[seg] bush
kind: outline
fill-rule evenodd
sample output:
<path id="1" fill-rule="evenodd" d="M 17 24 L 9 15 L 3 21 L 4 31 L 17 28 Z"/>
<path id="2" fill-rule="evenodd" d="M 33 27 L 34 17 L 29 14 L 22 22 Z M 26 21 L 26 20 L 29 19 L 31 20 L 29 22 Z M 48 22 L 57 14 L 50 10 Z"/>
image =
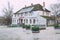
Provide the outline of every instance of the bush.
<path id="1" fill-rule="evenodd" d="M 20 26 L 16 24 L 12 24 L 12 25 L 7 26 L 9 27 L 20 27 Z"/>
<path id="2" fill-rule="evenodd" d="M 23 23 L 22 28 L 26 28 L 27 25 L 24 24 Z"/>
<path id="3" fill-rule="evenodd" d="M 27 24 L 26 29 L 30 29 L 30 27 L 32 26 L 28 25 Z"/>
<path id="4" fill-rule="evenodd" d="M 34 26 L 33 28 L 32 26 L 32 31 L 39 31 L 39 27 L 38 26 Z"/>
<path id="5" fill-rule="evenodd" d="M 56 28 L 59 28 L 59 25 L 58 24 L 54 24 L 55 29 Z"/>

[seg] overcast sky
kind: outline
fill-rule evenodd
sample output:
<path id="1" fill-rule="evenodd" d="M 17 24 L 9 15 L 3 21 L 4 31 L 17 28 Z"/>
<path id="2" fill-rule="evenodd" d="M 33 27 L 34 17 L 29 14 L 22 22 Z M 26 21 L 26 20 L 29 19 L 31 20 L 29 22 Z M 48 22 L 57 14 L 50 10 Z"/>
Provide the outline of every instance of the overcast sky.
<path id="1" fill-rule="evenodd" d="M 45 7 L 49 9 L 49 5 L 57 2 L 57 0 L 7 0 L 0 0 L 0 16 L 4 15 L 3 14 L 2 12 L 3 8 L 7 7 L 7 5 L 8 1 L 9 1 L 13 8 L 13 11 L 16 12 L 17 11 L 26 5 L 27 6 L 31 5 L 31 3 L 35 4 L 39 4 L 38 3 L 42 5 L 43 3 L 43 1 L 45 2 Z"/>

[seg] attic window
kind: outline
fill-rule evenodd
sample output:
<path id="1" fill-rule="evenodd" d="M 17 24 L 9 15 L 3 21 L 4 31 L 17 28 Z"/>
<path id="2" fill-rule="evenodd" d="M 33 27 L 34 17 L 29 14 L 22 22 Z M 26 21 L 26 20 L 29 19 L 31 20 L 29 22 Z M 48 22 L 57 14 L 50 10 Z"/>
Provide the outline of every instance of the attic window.
<path id="1" fill-rule="evenodd" d="M 27 12 L 25 12 L 25 16 L 27 16 Z"/>
<path id="2" fill-rule="evenodd" d="M 27 13 L 26 11 L 25 13 Z"/>

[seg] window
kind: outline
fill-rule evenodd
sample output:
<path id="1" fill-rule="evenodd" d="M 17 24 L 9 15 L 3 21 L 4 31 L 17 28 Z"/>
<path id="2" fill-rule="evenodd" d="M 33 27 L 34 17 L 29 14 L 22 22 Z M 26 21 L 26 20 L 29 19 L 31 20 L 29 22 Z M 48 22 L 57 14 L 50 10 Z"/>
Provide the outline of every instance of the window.
<path id="1" fill-rule="evenodd" d="M 21 19 L 21 23 L 23 23 L 23 19 Z"/>
<path id="2" fill-rule="evenodd" d="M 11 21 L 14 23 L 14 20 Z"/>
<path id="3" fill-rule="evenodd" d="M 21 13 L 21 16 L 23 16 L 23 13 Z"/>
<path id="4" fill-rule="evenodd" d="M 35 19 L 33 19 L 33 23 L 35 23 Z"/>
<path id="5" fill-rule="evenodd" d="M 28 19 L 26 19 L 26 23 L 28 23 Z"/>
<path id="6" fill-rule="evenodd" d="M 16 18 L 16 13 L 15 16 Z"/>
<path id="7" fill-rule="evenodd" d="M 32 23 L 32 20 L 30 18 L 30 23 Z"/>
<path id="8" fill-rule="evenodd" d="M 16 19 L 14 22 L 16 23 Z"/>
<path id="9" fill-rule="evenodd" d="M 25 20 L 24 18 L 24 22 L 25 24 Z"/>
<path id="10" fill-rule="evenodd" d="M 32 11 L 30 11 L 29 14 L 30 17 L 32 15 Z"/>
<path id="11" fill-rule="evenodd" d="M 17 21 L 14 19 L 13 22 L 14 23 Z"/>
<path id="12" fill-rule="evenodd" d="M 30 12 L 31 14 L 31 11 Z"/>
<path id="13" fill-rule="evenodd" d="M 27 12 L 25 12 L 25 16 L 27 16 Z"/>
<path id="14" fill-rule="evenodd" d="M 19 20 L 16 21 L 19 22 Z"/>
<path id="15" fill-rule="evenodd" d="M 20 15 L 18 14 L 17 14 L 18 16 Z"/>

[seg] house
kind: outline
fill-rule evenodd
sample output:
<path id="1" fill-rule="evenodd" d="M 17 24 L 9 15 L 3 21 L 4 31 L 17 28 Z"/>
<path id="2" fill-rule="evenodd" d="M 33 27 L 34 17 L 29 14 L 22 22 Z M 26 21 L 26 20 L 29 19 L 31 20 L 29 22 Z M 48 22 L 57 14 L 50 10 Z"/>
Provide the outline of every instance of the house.
<path id="1" fill-rule="evenodd" d="M 23 23 L 27 25 L 46 25 L 46 19 L 43 17 L 41 16 L 50 16 L 50 11 L 45 8 L 45 10 L 44 10 L 42 5 L 38 4 L 33 5 L 32 3 L 32 5 L 27 7 L 28 6 L 26 6 L 19 10 L 15 13 L 13 14 L 12 19 L 12 24 L 20 24 L 21 25 Z"/>

